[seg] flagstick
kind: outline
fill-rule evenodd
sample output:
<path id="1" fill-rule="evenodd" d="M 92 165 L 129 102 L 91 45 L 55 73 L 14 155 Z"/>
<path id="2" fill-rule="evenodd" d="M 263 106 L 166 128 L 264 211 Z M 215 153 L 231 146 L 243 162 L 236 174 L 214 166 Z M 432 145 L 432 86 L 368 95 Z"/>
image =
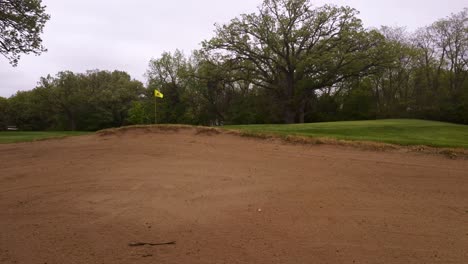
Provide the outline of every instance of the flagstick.
<path id="1" fill-rule="evenodd" d="M 154 100 L 155 110 L 155 124 L 157 124 L 157 105 L 156 107 L 157 98 L 158 97 L 154 96 Z"/>

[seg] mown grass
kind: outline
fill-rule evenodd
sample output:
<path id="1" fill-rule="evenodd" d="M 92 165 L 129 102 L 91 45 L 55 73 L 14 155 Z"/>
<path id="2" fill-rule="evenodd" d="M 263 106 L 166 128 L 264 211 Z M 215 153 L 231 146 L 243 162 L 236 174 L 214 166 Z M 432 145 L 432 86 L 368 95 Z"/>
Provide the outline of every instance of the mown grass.
<path id="1" fill-rule="evenodd" d="M 42 131 L 38 132 L 34 131 L 35 132 L 25 131 L 0 131 L 0 144 L 10 143 L 29 142 L 39 140 L 54 138 L 58 138 L 70 136 L 75 136 L 88 134 L 88 132 L 64 131 Z"/>
<path id="2" fill-rule="evenodd" d="M 235 129 L 251 133 L 266 134 L 275 134 L 283 136 L 291 135 L 312 137 L 317 138 L 327 138 L 358 141 L 371 141 L 388 143 L 402 145 L 422 145 L 436 147 L 459 148 L 468 148 L 468 126 L 455 124 L 431 121 L 404 119 L 390 119 L 388 120 L 356 121 L 336 122 L 302 124 L 280 125 L 246 125 L 226 126 L 227 129 Z"/>

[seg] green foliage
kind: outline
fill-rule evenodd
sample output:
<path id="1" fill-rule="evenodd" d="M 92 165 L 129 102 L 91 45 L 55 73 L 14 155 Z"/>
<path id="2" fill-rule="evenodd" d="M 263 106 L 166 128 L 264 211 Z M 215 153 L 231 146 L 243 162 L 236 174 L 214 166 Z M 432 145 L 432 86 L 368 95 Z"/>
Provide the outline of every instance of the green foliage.
<path id="1" fill-rule="evenodd" d="M 265 89 L 276 96 L 276 104 L 282 107 L 284 121 L 289 124 L 295 121 L 304 122 L 305 106 L 316 90 L 332 86 L 349 78 L 366 74 L 384 61 L 382 57 L 385 53 L 379 48 L 384 39 L 377 31 L 365 31 L 361 22 L 356 16 L 357 11 L 348 7 L 337 7 L 327 5 L 313 9 L 309 0 L 265 0 L 258 13 L 242 15 L 234 19 L 228 24 L 217 27 L 216 37 L 204 43 L 204 47 L 215 56 L 227 62 L 236 62 L 235 66 L 250 73 L 250 82 Z"/>
<path id="2" fill-rule="evenodd" d="M 200 125 L 269 124 L 396 118 L 412 118 L 437 120 L 468 124 L 468 63 L 466 56 L 468 49 L 468 9 L 440 20 L 410 35 L 402 28 L 383 27 L 379 30 L 366 30 L 353 8 L 330 6 L 314 7 L 309 0 L 265 0 L 256 13 L 240 15 L 225 25 L 217 25 L 215 38 L 203 42 L 203 48 L 186 57 L 181 51 L 167 52 L 150 61 L 147 72 L 148 85 L 144 87 L 124 72 L 90 71 L 83 74 L 64 72 L 42 78 L 38 87 L 30 92 L 20 92 L 6 101 L 0 99 L 0 126 L 6 123 L 19 126 L 22 130 L 94 130 L 131 124 L 153 123 L 156 117 L 159 123 L 180 123 Z M 165 95 L 164 99 L 157 99 L 157 117 L 153 92 L 156 88 Z"/>
<path id="3" fill-rule="evenodd" d="M 144 91 L 143 85 L 139 82 L 131 79 L 129 75 L 124 72 L 90 71 L 84 74 L 76 74 L 72 72 L 59 72 L 56 77 L 47 76 L 41 79 L 39 86 L 31 91 L 19 92 L 8 100 L 8 114 L 10 122 L 23 130 L 80 130 L 91 131 L 128 124 L 128 111 L 132 106 L 132 102 L 138 100 Z"/>
<path id="4" fill-rule="evenodd" d="M 7 126 L 9 121 L 8 118 L 7 109 L 8 111 L 8 101 L 6 98 L 0 97 L 0 131 L 6 129 Z"/>
<path id="5" fill-rule="evenodd" d="M 15 125 L 22 130 L 45 130 L 49 128 L 53 121 L 53 111 L 50 109 L 48 101 L 43 89 L 35 89 L 35 90 L 24 92 L 19 92 L 8 100 L 8 106 L 7 110 L 9 125 Z"/>
<path id="6" fill-rule="evenodd" d="M 47 21 L 49 20 L 50 16 L 45 13 L 45 6 L 43 6 L 41 0 L 24 0 L 20 1 L 16 0 L 0 0 L 0 54 L 7 58 L 12 65 L 16 66 L 22 53 L 28 54 L 31 53 L 38 55 L 47 50 L 42 45 L 42 40 L 40 36 Z"/>
<path id="7" fill-rule="evenodd" d="M 148 123 L 149 119 L 145 108 L 143 103 L 138 101 L 134 101 L 136 102 L 132 102 L 132 106 L 129 110 L 128 116 L 128 122 L 133 125 L 146 124 Z"/>
<path id="8" fill-rule="evenodd" d="M 158 59 L 151 62 L 149 71 L 150 89 L 161 89 L 169 96 L 159 106 L 162 123 L 184 123 L 210 125 L 257 123 L 306 122 L 373 119 L 378 118 L 421 118 L 466 123 L 466 96 L 468 83 L 466 63 L 462 68 L 458 62 L 458 70 L 453 69 L 442 44 L 455 37 L 440 35 L 438 41 L 434 32 L 428 29 L 430 35 L 426 40 L 422 37 L 415 40 L 410 39 L 402 28 L 383 27 L 380 31 L 366 31 L 355 17 L 352 9 L 326 6 L 315 10 L 308 17 L 311 22 L 333 23 L 334 19 L 341 22 L 341 28 L 332 28 L 339 31 L 337 41 L 325 35 L 315 41 L 310 50 L 301 52 L 295 57 L 287 56 L 281 52 L 301 48 L 297 42 L 284 43 L 284 38 L 308 33 L 304 31 L 296 32 L 301 23 L 291 28 L 290 36 L 284 33 L 281 24 L 294 16 L 288 3 L 300 3 L 307 5 L 308 1 L 284 1 L 273 7 L 277 1 L 265 1 L 263 8 L 271 10 L 258 14 L 244 15 L 233 20 L 230 24 L 218 27 L 218 36 L 204 43 L 205 48 L 195 52 L 188 59 L 178 51 L 173 54 L 165 53 Z M 458 88 L 451 88 L 455 80 L 463 80 Z M 417 41 L 425 41 L 427 46 L 419 45 Z M 449 20 L 444 25 L 458 22 Z"/>
<path id="9" fill-rule="evenodd" d="M 323 137 L 350 140 L 374 141 L 405 145 L 425 145 L 439 147 L 459 147 L 468 148 L 468 126 L 446 123 L 430 121 L 402 119 L 402 120 L 353 121 L 306 124 L 280 125 L 261 125 L 239 126 L 227 126 L 228 129 L 238 129 L 258 133 L 274 133 L 282 135 L 294 135 L 314 137 Z"/>
<path id="10" fill-rule="evenodd" d="M 71 136 L 75 136 L 86 135 L 86 132 L 56 131 L 51 131 L 45 132 L 43 131 L 39 132 L 33 131 L 35 132 L 13 131 L 0 131 L 0 144 L 10 143 L 27 142 L 45 139 L 56 138 L 61 138 Z"/>
<path id="11" fill-rule="evenodd" d="M 373 96 L 370 89 L 363 87 L 359 87 L 349 91 L 347 95 L 344 98 L 343 107 L 340 112 L 339 117 L 340 115 L 342 120 L 366 120 L 375 118 L 375 111 L 373 108 L 374 105 Z"/>
<path id="12" fill-rule="evenodd" d="M 149 68 L 147 72 L 147 76 L 149 80 L 148 93 L 152 93 L 155 89 L 161 91 L 164 95 L 164 100 L 157 100 L 157 119 L 158 123 L 185 123 L 190 122 L 184 118 L 187 107 L 186 103 L 183 99 L 187 86 L 187 79 L 185 75 L 187 64 L 186 59 L 182 52 L 175 50 L 177 51 L 173 54 L 165 52 L 159 59 L 154 59 L 150 61 Z"/>

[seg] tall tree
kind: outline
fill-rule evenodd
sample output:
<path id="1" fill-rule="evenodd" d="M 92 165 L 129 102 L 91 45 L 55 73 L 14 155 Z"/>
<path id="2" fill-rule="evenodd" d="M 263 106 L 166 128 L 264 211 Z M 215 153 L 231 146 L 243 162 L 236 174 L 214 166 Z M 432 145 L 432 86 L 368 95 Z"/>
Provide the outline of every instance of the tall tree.
<path id="1" fill-rule="evenodd" d="M 187 84 L 187 79 L 185 73 L 187 65 L 187 60 L 184 54 L 177 49 L 173 54 L 169 52 L 164 52 L 159 59 L 151 59 L 146 75 L 148 79 L 150 94 L 154 89 L 161 90 L 164 95 L 164 100 L 160 101 L 158 105 L 158 122 L 169 123 L 175 123 L 186 122 L 185 118 L 186 104 L 185 100 L 183 100 Z M 152 95 L 150 98 L 153 99 Z"/>
<path id="2" fill-rule="evenodd" d="M 386 52 L 390 57 L 392 62 L 381 69 L 378 73 L 373 75 L 371 79 L 375 103 L 380 117 L 402 117 L 409 107 L 412 96 L 414 92 L 412 80 L 413 73 L 415 69 L 417 56 L 421 54 L 412 44 L 406 32 L 405 28 L 397 27 L 389 27 L 385 26 L 380 29 L 382 35 L 386 37 Z"/>
<path id="3" fill-rule="evenodd" d="M 284 123 L 304 122 L 304 106 L 317 90 L 333 86 L 347 78 L 361 75 L 376 65 L 377 58 L 380 54 L 375 48 L 384 40 L 382 36 L 375 31 L 369 32 L 363 29 L 361 21 L 356 17 L 357 11 L 348 7 L 325 6 L 313 9 L 309 0 L 265 0 L 259 8 L 258 13 L 246 14 L 234 19 L 227 25 L 217 26 L 216 37 L 203 43 L 205 48 L 246 71 L 252 72 L 252 82 L 256 85 L 268 90 L 278 98 L 277 103 L 282 106 Z"/>
<path id="4" fill-rule="evenodd" d="M 86 86 L 89 91 L 91 98 L 87 112 L 88 119 L 82 121 L 86 121 L 88 130 L 95 130 L 104 127 L 117 127 L 127 124 L 128 113 L 132 106 L 132 102 L 137 101 L 144 92 L 144 88 L 141 82 L 131 79 L 130 75 L 125 72 L 119 71 L 112 72 L 95 70 L 89 71 L 82 77 L 86 80 Z"/>
<path id="5" fill-rule="evenodd" d="M 209 58 L 205 52 L 201 51 L 197 51 L 192 54 L 190 69 L 190 77 L 193 77 L 191 87 L 191 97 L 198 97 L 198 102 L 201 107 L 200 111 L 202 123 L 212 125 L 219 125 L 224 123 L 228 120 L 227 113 L 237 90 L 242 90 L 243 86 L 240 77 L 238 73 L 221 60 L 214 60 Z"/>
<path id="6" fill-rule="evenodd" d="M 132 102 L 138 100 L 144 91 L 143 85 L 138 81 L 133 80 L 126 72 L 116 71 L 111 72 L 94 70 L 85 73 L 59 72 L 55 77 L 49 76 L 42 78 L 38 86 L 33 90 L 35 97 L 45 103 L 48 110 L 53 113 L 48 116 L 55 116 L 54 128 L 72 130 L 96 130 L 104 128 L 121 126 L 128 123 L 128 113 L 132 106 Z"/>
<path id="7" fill-rule="evenodd" d="M 449 78 L 450 92 L 455 96 L 459 96 L 461 93 L 462 86 L 468 75 L 468 8 L 465 8 L 464 10 L 456 14 L 451 15 L 449 18 L 440 20 L 433 24 L 432 27 L 434 34 L 434 40 L 439 48 L 442 59 L 445 59 L 446 67 L 449 72 Z"/>
<path id="8" fill-rule="evenodd" d="M 64 72 L 59 72 L 56 78 L 49 76 L 41 79 L 39 88 L 47 90 L 47 99 L 51 107 L 53 107 L 56 112 L 63 114 L 67 123 L 67 129 L 72 131 L 77 130 L 79 115 L 88 104 L 90 99 L 92 98 L 90 93 L 87 89 L 84 81 L 80 74 L 76 74 L 69 71 Z"/>
<path id="9" fill-rule="evenodd" d="M 44 89 L 40 88 L 38 89 L 34 89 L 30 91 L 20 91 L 8 99 L 7 112 L 6 110 L 8 124 L 15 125 L 22 130 L 43 130 L 51 128 L 55 117 L 55 113 L 51 108 Z"/>
<path id="10" fill-rule="evenodd" d="M 42 40 L 40 36 L 46 23 L 50 17 L 45 11 L 46 6 L 42 5 L 42 0 L 0 0 L 0 53 L 14 66 L 16 66 L 20 58 L 21 54 L 27 54 L 32 53 L 38 55 L 46 50 L 42 44 Z"/>

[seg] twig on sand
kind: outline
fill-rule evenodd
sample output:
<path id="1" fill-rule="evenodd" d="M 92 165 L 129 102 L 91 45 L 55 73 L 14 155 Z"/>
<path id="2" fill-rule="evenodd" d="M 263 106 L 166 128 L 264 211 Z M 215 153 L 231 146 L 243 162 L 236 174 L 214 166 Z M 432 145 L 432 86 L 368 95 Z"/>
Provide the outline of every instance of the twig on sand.
<path id="1" fill-rule="evenodd" d="M 172 245 L 175 245 L 176 243 L 176 241 L 170 241 L 172 242 L 158 243 L 149 243 L 141 242 L 129 243 L 128 246 L 133 247 L 146 246 L 144 245 L 153 246 Z"/>

